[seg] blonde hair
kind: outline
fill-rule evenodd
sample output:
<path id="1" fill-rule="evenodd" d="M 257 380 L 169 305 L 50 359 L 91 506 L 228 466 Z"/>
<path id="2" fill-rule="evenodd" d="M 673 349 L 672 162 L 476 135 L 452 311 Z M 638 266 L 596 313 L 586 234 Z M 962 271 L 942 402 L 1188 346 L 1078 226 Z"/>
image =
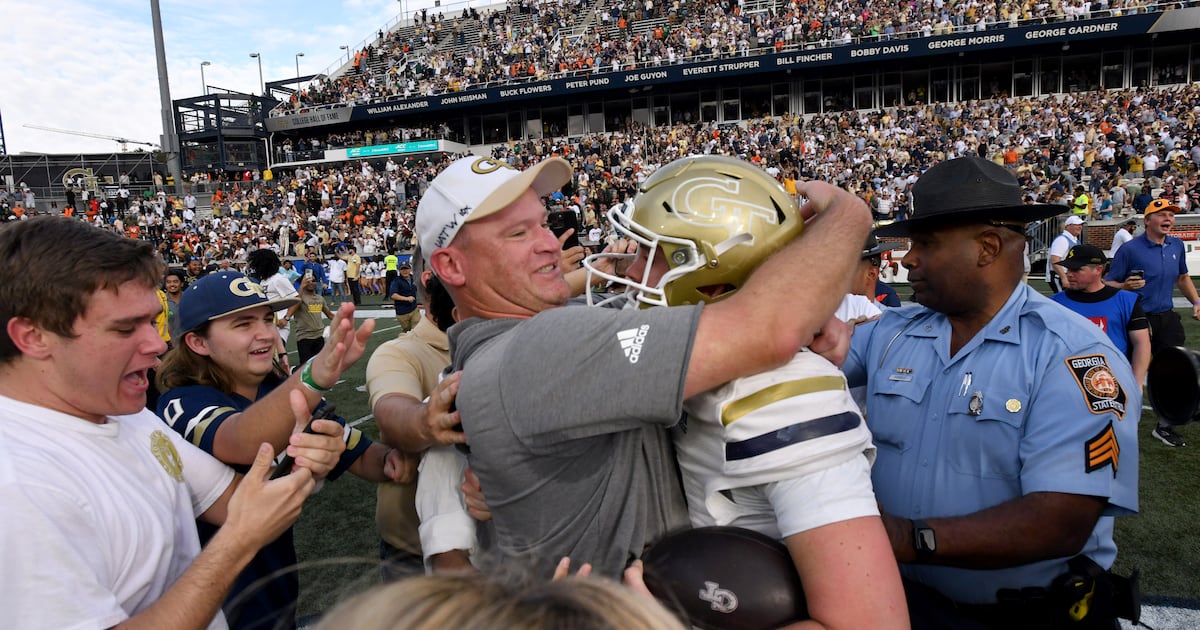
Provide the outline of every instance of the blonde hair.
<path id="1" fill-rule="evenodd" d="M 412 630 L 441 630 L 447 628 L 490 630 L 628 630 L 684 630 L 684 625 L 666 609 L 650 598 L 606 579 L 574 576 L 562 580 L 512 583 L 475 574 L 416 577 L 380 586 L 340 603 L 319 622 L 317 630 L 352 628 L 366 630 L 400 628 Z"/>

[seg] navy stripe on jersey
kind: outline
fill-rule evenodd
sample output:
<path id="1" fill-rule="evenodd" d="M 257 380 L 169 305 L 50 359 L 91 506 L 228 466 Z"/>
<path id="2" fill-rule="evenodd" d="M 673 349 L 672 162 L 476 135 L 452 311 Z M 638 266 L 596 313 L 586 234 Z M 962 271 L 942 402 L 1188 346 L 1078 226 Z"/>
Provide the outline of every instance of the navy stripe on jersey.
<path id="1" fill-rule="evenodd" d="M 726 461 L 735 461 L 751 458 L 795 444 L 855 429 L 862 420 L 860 416 L 852 412 L 844 412 L 839 414 L 800 422 L 745 440 L 726 444 Z"/>

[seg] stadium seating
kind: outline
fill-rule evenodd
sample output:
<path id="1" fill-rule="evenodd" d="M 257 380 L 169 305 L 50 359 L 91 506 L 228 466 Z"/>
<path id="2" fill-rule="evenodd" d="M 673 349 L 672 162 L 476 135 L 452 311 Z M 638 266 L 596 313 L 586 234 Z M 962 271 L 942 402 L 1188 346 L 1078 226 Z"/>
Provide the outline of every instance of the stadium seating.
<path id="1" fill-rule="evenodd" d="M 447 93 L 500 84 L 690 62 L 719 57 L 747 56 L 798 49 L 817 49 L 853 43 L 919 37 L 1166 10 L 1176 5 L 1142 0 L 914 0 L 889 4 L 864 0 L 739 0 L 735 2 L 716 0 L 509 0 L 507 6 L 445 17 L 423 11 L 359 51 L 344 73 L 314 82 L 270 113 L 281 116 L 304 108 L 367 103 Z"/>

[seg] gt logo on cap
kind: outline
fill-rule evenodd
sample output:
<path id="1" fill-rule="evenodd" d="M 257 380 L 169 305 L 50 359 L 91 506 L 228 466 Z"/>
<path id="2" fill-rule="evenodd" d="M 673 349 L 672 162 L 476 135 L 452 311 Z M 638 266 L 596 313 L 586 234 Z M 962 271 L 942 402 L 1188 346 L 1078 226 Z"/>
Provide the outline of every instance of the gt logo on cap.
<path id="1" fill-rule="evenodd" d="M 229 286 L 231 292 L 240 297 L 247 297 L 255 295 L 266 300 L 266 295 L 259 285 L 253 282 L 248 278 L 243 276 L 232 281 Z"/>
<path id="2" fill-rule="evenodd" d="M 508 164 L 491 158 L 481 158 L 472 163 L 471 170 L 475 173 L 483 175 L 494 172 L 502 168 L 506 168 L 512 170 L 517 170 Z"/>

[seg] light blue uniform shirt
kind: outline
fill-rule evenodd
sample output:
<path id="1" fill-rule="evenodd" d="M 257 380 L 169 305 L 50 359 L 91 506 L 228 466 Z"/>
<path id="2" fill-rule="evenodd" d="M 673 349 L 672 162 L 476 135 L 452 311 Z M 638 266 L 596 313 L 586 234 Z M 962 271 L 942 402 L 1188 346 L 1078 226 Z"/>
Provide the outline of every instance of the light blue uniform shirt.
<path id="1" fill-rule="evenodd" d="M 1055 492 L 1108 497 L 1108 505 L 1081 551 L 1107 569 L 1116 556 L 1112 516 L 1137 512 L 1138 447 L 1136 430 L 1141 411 L 1141 394 L 1127 361 L 1096 326 L 1023 285 L 1019 285 L 995 317 L 951 358 L 949 352 L 952 326 L 944 315 L 919 306 L 886 309 L 879 320 L 856 328 L 844 370 L 852 387 L 867 382 L 868 394 L 866 418 L 878 450 L 872 474 L 876 495 L 887 513 L 906 518 L 934 518 L 969 514 L 1035 492 Z M 928 585 L 960 603 L 993 603 L 999 588 L 1045 587 L 1066 570 L 1067 557 L 998 570 L 977 570 L 928 565 L 901 565 L 903 576 Z"/>

